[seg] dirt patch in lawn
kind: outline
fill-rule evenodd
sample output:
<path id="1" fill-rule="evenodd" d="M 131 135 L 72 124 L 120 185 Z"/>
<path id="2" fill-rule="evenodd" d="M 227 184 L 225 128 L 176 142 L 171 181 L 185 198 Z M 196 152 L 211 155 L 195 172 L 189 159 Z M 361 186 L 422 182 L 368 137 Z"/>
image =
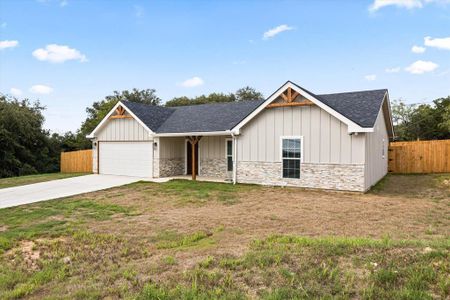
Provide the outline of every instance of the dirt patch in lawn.
<path id="1" fill-rule="evenodd" d="M 96 231 L 150 239 L 163 231 L 170 231 L 186 234 L 201 231 L 216 232 L 217 251 L 239 253 L 246 250 L 248 242 L 256 238 L 262 238 L 271 234 L 289 234 L 307 236 L 350 236 L 380 238 L 388 237 L 397 239 L 434 238 L 445 237 L 449 229 L 449 223 L 445 216 L 450 214 L 448 201 L 435 201 L 431 198 L 416 197 L 377 193 L 364 194 L 307 190 L 293 188 L 249 187 L 244 191 L 235 193 L 236 203 L 232 205 L 225 205 L 217 201 L 206 202 L 199 205 L 192 203 L 180 206 L 175 196 L 164 197 L 164 193 L 156 187 L 143 185 L 136 188 L 128 188 L 120 198 L 111 197 L 106 200 L 116 204 L 133 203 L 137 200 L 140 211 L 140 215 L 97 223 L 90 228 Z"/>

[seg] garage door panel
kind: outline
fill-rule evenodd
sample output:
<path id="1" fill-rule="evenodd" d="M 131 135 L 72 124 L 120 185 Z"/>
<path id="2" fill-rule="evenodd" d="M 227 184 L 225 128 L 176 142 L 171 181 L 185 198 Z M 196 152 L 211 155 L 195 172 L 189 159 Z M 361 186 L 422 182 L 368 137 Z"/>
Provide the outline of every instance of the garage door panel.
<path id="1" fill-rule="evenodd" d="M 99 174 L 105 174 L 120 175 L 142 177 L 152 177 L 153 151 L 152 142 L 99 142 Z"/>

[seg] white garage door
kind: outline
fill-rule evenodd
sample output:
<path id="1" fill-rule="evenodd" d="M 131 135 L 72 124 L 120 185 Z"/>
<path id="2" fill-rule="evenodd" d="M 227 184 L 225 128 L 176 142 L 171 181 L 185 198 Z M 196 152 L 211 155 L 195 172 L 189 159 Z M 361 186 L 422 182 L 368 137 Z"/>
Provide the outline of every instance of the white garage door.
<path id="1" fill-rule="evenodd" d="M 122 175 L 140 177 L 152 177 L 152 169 L 153 159 L 152 142 L 99 142 L 99 173 L 101 174 Z"/>

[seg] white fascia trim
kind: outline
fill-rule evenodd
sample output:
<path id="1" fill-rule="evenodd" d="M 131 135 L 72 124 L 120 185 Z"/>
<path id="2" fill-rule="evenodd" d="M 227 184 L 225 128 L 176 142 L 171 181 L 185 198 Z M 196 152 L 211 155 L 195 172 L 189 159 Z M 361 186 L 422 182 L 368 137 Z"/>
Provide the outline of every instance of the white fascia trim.
<path id="1" fill-rule="evenodd" d="M 297 91 L 301 95 L 315 104 L 324 110 L 344 123 L 348 125 L 348 133 L 357 132 L 373 132 L 373 128 L 364 128 L 334 110 L 308 93 L 304 91 L 292 82 L 289 81 L 282 86 L 273 94 L 261 105 L 243 120 L 239 124 L 235 126 L 232 130 L 235 134 L 239 134 L 240 129 L 258 114 L 268 105 L 274 101 L 282 93 L 289 87 Z"/>
<path id="2" fill-rule="evenodd" d="M 387 101 L 388 110 L 389 116 L 388 115 L 389 121 L 390 125 L 391 123 L 391 127 L 392 139 L 396 138 L 395 137 L 394 126 L 392 118 L 392 114 L 390 102 L 389 95 L 388 91 L 386 91 L 385 97 L 383 102 L 382 105 L 382 106 L 384 105 L 384 101 Z M 385 117 L 386 119 L 386 116 Z"/>
<path id="3" fill-rule="evenodd" d="M 85 137 L 89 139 L 91 138 L 95 138 L 95 133 L 102 127 L 117 108 L 120 105 L 125 108 L 128 113 L 142 126 L 148 131 L 150 135 L 154 134 L 154 132 L 143 122 L 129 109 L 128 109 L 120 100 L 111 110 L 102 120 L 97 126 L 90 134 Z"/>
<path id="4" fill-rule="evenodd" d="M 232 132 L 229 130 L 225 130 L 227 131 L 222 131 L 202 132 L 192 132 L 172 133 L 165 133 L 155 134 L 152 136 L 157 137 L 167 137 L 194 136 L 231 136 Z"/>

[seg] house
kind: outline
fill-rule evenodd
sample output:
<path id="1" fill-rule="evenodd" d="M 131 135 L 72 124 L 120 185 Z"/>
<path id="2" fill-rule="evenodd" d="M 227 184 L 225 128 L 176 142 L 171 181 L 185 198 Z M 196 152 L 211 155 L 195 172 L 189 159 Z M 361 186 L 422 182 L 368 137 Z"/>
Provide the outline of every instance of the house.
<path id="1" fill-rule="evenodd" d="M 288 81 L 265 100 L 185 106 L 173 108 L 147 105 L 124 101 L 118 103 L 106 116 L 88 137 L 93 140 L 93 171 L 102 174 L 112 174 L 156 178 L 191 174 L 194 180 L 196 175 L 234 182 L 354 191 L 366 191 L 387 174 L 388 159 L 387 154 L 388 142 L 394 135 L 388 93 L 387 89 L 366 91 L 316 95 L 292 82 Z"/>

